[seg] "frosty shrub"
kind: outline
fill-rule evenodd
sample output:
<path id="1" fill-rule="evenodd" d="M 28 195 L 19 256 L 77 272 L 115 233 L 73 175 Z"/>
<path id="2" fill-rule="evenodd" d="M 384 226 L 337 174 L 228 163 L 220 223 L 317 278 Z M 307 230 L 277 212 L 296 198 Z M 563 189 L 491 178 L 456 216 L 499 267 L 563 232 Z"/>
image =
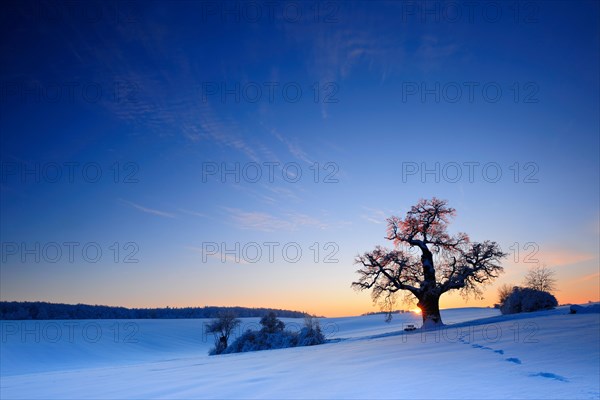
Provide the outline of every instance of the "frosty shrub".
<path id="1" fill-rule="evenodd" d="M 298 346 L 309 346 L 321 344 L 325 342 L 325 338 L 321 330 L 318 320 L 309 315 L 305 316 L 305 326 L 301 330 L 298 335 Z"/>
<path id="2" fill-rule="evenodd" d="M 556 298 L 551 294 L 547 292 L 528 288 L 514 287 L 512 291 L 500 307 L 502 314 L 511 314 L 523 312 L 528 312 L 552 309 L 558 305 Z"/>
<path id="3" fill-rule="evenodd" d="M 325 339 L 317 320 L 309 316 L 305 318 L 305 325 L 298 333 L 285 330 L 285 324 L 277 318 L 274 313 L 269 313 L 260 320 L 262 327 L 259 331 L 247 330 L 222 352 L 222 354 L 266 350 L 302 346 L 310 346 L 324 343 Z"/>
<path id="4" fill-rule="evenodd" d="M 262 326 L 261 331 L 267 333 L 276 333 L 281 332 L 285 329 L 285 324 L 275 316 L 277 315 L 273 312 L 271 312 L 261 318 L 260 323 Z"/>

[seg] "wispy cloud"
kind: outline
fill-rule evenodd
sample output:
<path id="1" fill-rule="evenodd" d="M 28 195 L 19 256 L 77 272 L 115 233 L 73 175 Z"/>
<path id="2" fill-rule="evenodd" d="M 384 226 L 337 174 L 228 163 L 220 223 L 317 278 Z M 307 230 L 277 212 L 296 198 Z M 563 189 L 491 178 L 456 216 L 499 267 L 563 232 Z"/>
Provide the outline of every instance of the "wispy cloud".
<path id="1" fill-rule="evenodd" d="M 266 213 L 256 212 L 246 212 L 238 209 L 226 208 L 225 210 L 228 212 L 233 223 L 239 228 L 244 229 L 256 230 L 269 232 L 279 230 L 290 230 L 293 228 L 292 224 L 288 221 L 283 220 Z"/>
<path id="2" fill-rule="evenodd" d="M 260 159 L 253 147 L 248 144 L 241 136 L 232 133 L 232 127 L 236 125 L 231 122 L 228 123 L 218 118 L 214 112 L 206 102 L 195 104 L 193 109 L 202 111 L 197 117 L 199 125 L 209 138 L 219 144 L 232 148 L 241 152 L 254 162 L 260 162 Z M 192 121 L 190 121 L 192 127 L 187 129 L 192 129 L 197 125 Z"/>
<path id="3" fill-rule="evenodd" d="M 296 143 L 289 140 L 276 130 L 272 129 L 271 131 L 272 135 L 276 137 L 279 141 L 285 145 L 290 153 L 295 157 L 300 160 L 312 165 L 314 160 L 311 160 L 305 151 Z"/>
<path id="4" fill-rule="evenodd" d="M 383 224 L 384 221 L 383 220 L 375 219 L 371 217 L 363 215 L 361 215 L 362 218 L 366 220 L 375 224 Z"/>
<path id="5" fill-rule="evenodd" d="M 387 18 L 388 12 L 376 13 L 369 12 L 367 3 L 353 2 L 343 2 L 335 14 L 336 23 L 316 26 L 309 24 L 282 24 L 284 32 L 294 46 L 301 44 L 310 50 L 305 58 L 307 72 L 322 84 L 322 96 L 334 94 L 331 88 L 342 89 L 346 80 L 351 77 L 352 73 L 361 68 L 368 68 L 373 75 L 381 77 L 381 85 L 396 70 L 401 69 L 406 59 L 406 45 L 408 34 L 399 35 L 394 33 L 397 29 L 397 20 Z M 329 108 L 332 104 L 325 101 L 320 101 L 322 119 L 328 119 Z M 380 6 L 388 9 L 389 13 L 399 15 L 397 2 L 390 2 Z M 327 89 L 325 84 L 334 84 Z M 331 98 L 338 98 L 338 92 Z"/>
<path id="6" fill-rule="evenodd" d="M 300 200 L 300 197 L 299 197 L 290 189 L 283 187 L 278 187 L 273 185 L 269 185 L 263 184 L 265 185 L 261 185 L 261 189 L 269 191 L 278 196 L 285 198 L 285 199 Z"/>
<path id="7" fill-rule="evenodd" d="M 379 224 L 385 224 L 386 220 L 391 214 L 387 213 L 382 210 L 365 207 L 363 205 L 363 209 L 367 212 L 360 215 L 362 216 L 360 217 L 372 223 Z"/>
<path id="8" fill-rule="evenodd" d="M 120 199 L 122 200 L 121 201 L 142 212 L 158 216 L 170 218 L 177 218 L 174 214 L 154 209 L 150 208 L 125 200 Z"/>
<path id="9" fill-rule="evenodd" d="M 598 272 L 590 274 L 580 277 L 574 280 L 574 282 L 585 282 L 594 280 L 598 280 L 600 277 L 600 273 Z"/>
<path id="10" fill-rule="evenodd" d="M 178 40 L 165 33 L 165 27 L 159 22 L 146 19 L 135 24 L 128 24 L 127 29 L 116 32 L 128 38 L 121 43 L 135 43 L 145 62 L 140 63 L 128 56 L 127 48 L 112 48 L 113 42 L 100 46 L 87 40 L 86 35 L 75 35 L 68 41 L 77 41 L 77 49 L 85 49 L 84 58 L 90 58 L 110 72 L 107 76 L 109 88 L 115 87 L 114 99 L 109 96 L 103 96 L 99 103 L 116 117 L 129 123 L 139 131 L 165 137 L 180 135 L 191 143 L 203 142 L 226 147 L 230 150 L 239 151 L 253 161 L 258 162 L 261 150 L 269 151 L 265 146 L 248 139 L 239 128 L 238 124 L 213 108 L 209 99 L 203 97 L 201 84 L 206 78 L 194 63 L 194 59 L 188 53 L 174 50 L 172 46 L 165 46 L 166 39 Z M 171 68 L 148 67 L 162 60 L 172 60 Z"/>
<path id="11" fill-rule="evenodd" d="M 458 52 L 459 46 L 455 43 L 451 43 L 432 35 L 426 35 L 421 38 L 421 44 L 417 50 L 415 55 L 417 60 L 421 63 L 422 68 L 427 71 L 436 68 L 443 68 L 444 63 L 445 63 Z"/>
<path id="12" fill-rule="evenodd" d="M 539 259 L 541 263 L 548 265 L 550 267 L 571 265 L 595 259 L 597 256 L 593 254 L 565 249 L 557 249 L 553 250 L 540 250 L 537 254 L 533 255 L 534 258 Z"/>
<path id="13" fill-rule="evenodd" d="M 228 212 L 232 223 L 238 228 L 243 229 L 262 231 L 268 232 L 277 231 L 293 231 L 297 230 L 301 227 L 315 227 L 321 229 L 325 229 L 328 225 L 324 222 L 316 218 L 300 213 L 287 213 L 279 217 L 267 213 L 259 212 L 249 212 L 238 209 L 225 207 L 224 209 Z"/>

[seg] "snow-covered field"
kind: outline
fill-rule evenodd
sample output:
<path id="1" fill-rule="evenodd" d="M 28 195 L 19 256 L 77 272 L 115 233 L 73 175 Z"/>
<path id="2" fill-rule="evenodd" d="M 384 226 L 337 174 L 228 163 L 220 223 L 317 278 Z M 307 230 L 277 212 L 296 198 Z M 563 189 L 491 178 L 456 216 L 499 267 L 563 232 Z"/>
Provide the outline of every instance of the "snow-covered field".
<path id="1" fill-rule="evenodd" d="M 2 321 L 0 352 L 0 398 L 62 398 L 401 398 L 521 398 L 600 399 L 600 314 L 568 314 L 568 307 L 551 311 L 501 317 L 497 310 L 482 308 L 449 309 L 441 312 L 447 327 L 442 330 L 405 333 L 402 329 L 406 323 L 419 323 L 420 317 L 413 314 L 400 314 L 388 325 L 381 315 L 320 320 L 321 324 L 331 343 L 318 346 L 208 357 L 206 352 L 213 344 L 212 337 L 203 337 L 202 326 L 207 320 L 90 320 L 68 321 Z M 243 319 L 242 328 L 258 328 L 258 319 Z M 283 319 L 290 328 L 300 327 L 303 320 Z"/>

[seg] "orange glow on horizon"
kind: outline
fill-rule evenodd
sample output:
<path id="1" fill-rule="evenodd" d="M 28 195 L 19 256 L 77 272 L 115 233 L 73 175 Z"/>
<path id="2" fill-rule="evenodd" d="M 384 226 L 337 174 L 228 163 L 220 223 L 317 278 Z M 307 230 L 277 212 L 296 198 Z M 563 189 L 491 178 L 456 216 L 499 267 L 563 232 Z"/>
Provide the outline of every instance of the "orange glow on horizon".
<path id="1" fill-rule="evenodd" d="M 380 311 L 379 305 L 373 304 L 368 291 L 358 293 L 348 289 L 346 284 L 329 291 L 327 287 L 314 289 L 309 293 L 304 286 L 290 286 L 265 289 L 259 285 L 247 285 L 244 290 L 231 292 L 219 290 L 220 284 L 203 285 L 200 296 L 197 287 L 191 284 L 195 281 L 190 279 L 188 283 L 178 287 L 178 292 L 174 293 L 172 289 L 163 287 L 158 283 L 154 286 L 149 285 L 149 289 L 131 295 L 130 288 L 125 286 L 114 292 L 107 298 L 107 293 L 98 289 L 91 282 L 86 296 L 75 294 L 56 296 L 45 296 L 41 299 L 32 299 L 25 295 L 15 296 L 9 300 L 20 301 L 33 301 L 37 300 L 71 304 L 96 304 L 114 306 L 150 308 L 167 306 L 174 307 L 232 306 L 273 308 L 307 312 L 314 315 L 334 318 L 356 316 L 366 313 Z M 584 269 L 575 275 L 571 270 L 557 267 L 558 289 L 554 294 L 560 304 L 582 304 L 599 301 L 600 274 L 592 266 Z M 471 307 L 491 307 L 498 302 L 497 288 L 504 283 L 520 284 L 526 267 L 514 268 L 506 270 L 508 274 L 484 289 L 484 299 L 465 299 L 456 291 L 445 293 L 440 300 L 440 309 Z M 399 298 L 395 308 L 407 310 L 416 314 L 421 314 L 415 303 L 405 305 Z"/>

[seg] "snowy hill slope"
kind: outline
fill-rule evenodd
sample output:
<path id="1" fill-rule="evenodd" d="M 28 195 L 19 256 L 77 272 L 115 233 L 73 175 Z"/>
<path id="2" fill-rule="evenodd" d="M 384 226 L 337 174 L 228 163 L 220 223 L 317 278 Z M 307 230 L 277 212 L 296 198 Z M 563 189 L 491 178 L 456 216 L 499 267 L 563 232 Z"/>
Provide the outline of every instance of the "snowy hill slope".
<path id="1" fill-rule="evenodd" d="M 201 327 L 201 322 L 172 320 L 148 321 L 139 326 L 139 343 L 114 343 L 111 338 L 102 337 L 98 342 L 48 343 L 14 340 L 15 334 L 5 337 L 7 327 L 3 326 L 1 365 L 0 398 L 378 398 L 599 398 L 600 314 L 568 315 L 568 308 L 511 316 L 499 316 L 496 309 L 460 309 L 443 311 L 444 321 L 458 323 L 439 331 L 403 333 L 401 325 L 418 320 L 418 316 L 403 314 L 388 326 L 381 316 L 342 318 L 321 321 L 324 326 L 333 321 L 338 330 L 330 336 L 344 340 L 319 346 L 209 357 L 205 354 L 212 341 L 189 335 Z M 46 360 L 47 368 L 40 368 L 35 359 Z M 468 323 L 469 315 L 476 316 L 477 320 Z M 111 321 L 94 321 L 103 324 Z"/>
<path id="2" fill-rule="evenodd" d="M 210 348 L 214 345 L 213 336 L 203 334 L 203 326 L 211 320 L 205 319 L 189 319 L 155 320 L 142 319 L 134 320 L 0 321 L 1 334 L 0 347 L 0 369 L 1 377 L 26 373 L 55 371 L 94 367 L 134 364 L 141 362 L 170 360 L 174 358 L 206 356 Z M 355 338 L 400 331 L 409 323 L 420 325 L 421 316 L 411 313 L 395 315 L 391 323 L 385 323 L 382 315 L 321 319 L 322 329 L 328 339 Z M 444 309 L 444 315 L 449 323 L 471 320 L 484 317 L 499 315 L 498 310 L 484 308 Z M 234 333 L 234 337 L 247 329 L 260 329 L 259 318 L 241 318 L 242 323 Z M 289 330 L 298 330 L 303 326 L 303 319 L 282 319 Z"/>

